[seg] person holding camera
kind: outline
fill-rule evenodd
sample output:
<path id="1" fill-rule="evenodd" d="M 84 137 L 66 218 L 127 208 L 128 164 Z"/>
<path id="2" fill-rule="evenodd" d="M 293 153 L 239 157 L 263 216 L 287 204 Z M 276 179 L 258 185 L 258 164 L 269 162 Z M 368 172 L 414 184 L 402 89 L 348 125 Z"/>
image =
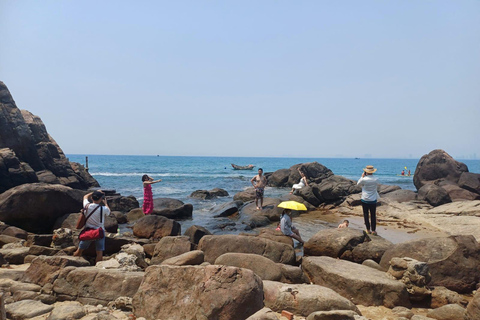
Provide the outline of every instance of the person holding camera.
<path id="1" fill-rule="evenodd" d="M 101 228 L 105 231 L 104 223 L 106 216 L 110 215 L 110 209 L 108 205 L 106 200 L 105 195 L 100 189 L 91 193 L 85 195 L 83 200 L 84 210 L 83 214 L 88 218 L 85 223 L 85 228 L 97 229 Z M 92 241 L 95 241 L 96 251 L 96 262 L 103 261 L 103 252 L 105 249 L 105 237 L 102 238 L 96 240 L 90 240 L 80 241 L 78 249 L 74 252 L 74 256 L 81 256 L 84 250 L 88 248 Z"/>
<path id="2" fill-rule="evenodd" d="M 367 234 L 371 234 L 376 235 L 376 211 L 377 201 L 379 197 L 377 189 L 379 184 L 377 178 L 373 177 L 373 173 L 378 170 L 371 165 L 367 165 L 363 170 L 363 172 L 361 177 L 356 184 L 362 187 L 362 192 L 361 199 L 366 229 Z"/>

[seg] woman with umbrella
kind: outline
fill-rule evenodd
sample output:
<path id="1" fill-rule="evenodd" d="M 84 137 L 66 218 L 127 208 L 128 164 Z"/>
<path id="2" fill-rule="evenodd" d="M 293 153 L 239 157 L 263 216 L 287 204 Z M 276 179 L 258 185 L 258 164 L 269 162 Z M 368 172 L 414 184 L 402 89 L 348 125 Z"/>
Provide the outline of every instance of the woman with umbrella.
<path id="1" fill-rule="evenodd" d="M 291 237 L 300 242 L 303 246 L 304 242 L 300 235 L 299 231 L 292 223 L 291 215 L 292 209 L 297 210 L 306 210 L 305 205 L 294 201 L 286 201 L 279 204 L 278 207 L 285 208 L 281 216 L 280 225 L 280 229 L 284 235 Z"/>

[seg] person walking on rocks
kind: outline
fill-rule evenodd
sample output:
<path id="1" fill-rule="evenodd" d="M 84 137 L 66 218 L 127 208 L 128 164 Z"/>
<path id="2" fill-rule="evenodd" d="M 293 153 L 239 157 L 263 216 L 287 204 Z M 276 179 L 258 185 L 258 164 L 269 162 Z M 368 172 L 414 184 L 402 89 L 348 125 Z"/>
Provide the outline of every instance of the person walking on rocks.
<path id="1" fill-rule="evenodd" d="M 300 174 L 301 178 L 298 184 L 293 184 L 292 189 L 290 193 L 291 194 L 293 194 L 295 191 L 300 189 L 306 186 L 309 186 L 307 180 L 307 178 L 303 170 L 299 169 L 298 170 Z"/>
<path id="2" fill-rule="evenodd" d="M 161 179 L 157 180 L 152 180 L 154 179 L 145 174 L 142 177 L 143 186 L 144 190 L 144 199 L 142 208 L 144 215 L 148 215 L 152 213 L 154 208 L 153 200 L 153 196 L 152 189 L 151 185 L 162 181 Z"/>
<path id="3" fill-rule="evenodd" d="M 362 187 L 362 192 L 361 199 L 364 217 L 365 224 L 367 233 L 376 235 L 376 211 L 377 201 L 379 197 L 377 189 L 378 187 L 378 178 L 373 177 L 373 173 L 378 170 L 371 165 L 367 165 L 363 170 L 363 172 L 361 177 L 356 184 Z"/>
<path id="4" fill-rule="evenodd" d="M 263 170 L 264 169 L 260 168 L 258 170 L 258 174 L 251 179 L 251 183 L 255 189 L 255 202 L 257 210 L 262 210 L 263 206 L 263 204 L 264 190 L 267 184 L 267 180 L 265 176 L 263 174 Z M 258 204 L 259 199 L 260 201 L 260 207 Z"/>
<path id="5" fill-rule="evenodd" d="M 105 231 L 104 223 L 106 216 L 110 215 L 110 211 L 111 212 L 106 200 L 105 195 L 102 191 L 98 190 L 88 194 L 84 196 L 83 203 L 85 210 L 82 214 L 89 218 L 85 221 L 85 228 L 97 229 L 101 228 Z M 82 256 L 83 251 L 89 247 L 92 241 L 95 241 L 96 251 L 96 262 L 103 261 L 103 252 L 105 249 L 105 237 L 102 238 L 97 240 L 88 240 L 80 241 L 78 249 L 74 252 L 74 256 Z"/>
<path id="6" fill-rule="evenodd" d="M 291 237 L 296 240 L 300 242 L 303 246 L 304 242 L 301 237 L 298 229 L 293 226 L 291 218 L 291 210 L 289 209 L 285 209 L 282 214 L 281 216 L 280 225 L 280 229 L 284 235 Z"/>

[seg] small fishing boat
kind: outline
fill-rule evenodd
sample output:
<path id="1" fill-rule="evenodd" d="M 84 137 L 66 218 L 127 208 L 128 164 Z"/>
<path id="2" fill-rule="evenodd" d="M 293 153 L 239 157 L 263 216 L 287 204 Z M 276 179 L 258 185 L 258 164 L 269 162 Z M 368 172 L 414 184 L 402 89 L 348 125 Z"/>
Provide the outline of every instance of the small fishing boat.
<path id="1" fill-rule="evenodd" d="M 255 166 L 250 164 L 246 166 L 241 166 L 233 164 L 230 165 L 232 166 L 234 170 L 252 170 Z"/>

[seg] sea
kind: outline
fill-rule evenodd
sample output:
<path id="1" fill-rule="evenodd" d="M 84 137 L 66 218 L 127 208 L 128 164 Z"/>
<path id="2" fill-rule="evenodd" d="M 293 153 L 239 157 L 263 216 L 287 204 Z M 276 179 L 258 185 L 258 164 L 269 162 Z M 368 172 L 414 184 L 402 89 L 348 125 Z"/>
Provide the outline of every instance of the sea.
<path id="1" fill-rule="evenodd" d="M 156 156 L 89 155 L 67 154 L 69 160 L 86 165 L 86 157 L 88 157 L 88 166 L 90 174 L 99 182 L 102 188 L 115 190 L 122 195 L 127 196 L 132 195 L 136 197 L 141 205 L 143 200 L 143 188 L 141 179 L 142 175 L 147 174 L 155 179 L 162 179 L 162 182 L 152 185 L 153 194 L 154 198 L 174 198 L 193 205 L 194 210 L 192 219 L 181 221 L 182 231 L 192 225 L 200 225 L 206 227 L 215 234 L 236 233 L 245 231 L 244 226 L 236 224 L 227 218 L 219 219 L 212 216 L 211 209 L 218 205 L 231 201 L 236 193 L 251 187 L 250 179 L 257 173 L 257 169 L 261 168 L 266 172 L 273 172 L 280 169 L 289 168 L 296 164 L 316 161 L 330 169 L 333 173 L 357 181 L 362 173 L 362 169 L 367 165 L 372 165 L 379 170 L 375 173 L 381 184 L 398 185 L 403 189 L 416 190 L 413 184 L 413 176 L 419 159 L 397 159 L 321 158 L 281 158 L 235 157 Z M 230 196 L 209 200 L 190 199 L 189 195 L 196 190 L 210 190 L 214 188 L 222 188 L 228 192 Z M 290 188 L 266 188 L 264 197 L 279 197 L 289 193 Z M 466 164 L 471 172 L 480 173 L 480 160 L 457 160 Z M 256 167 L 252 171 L 242 170 L 233 170 L 231 164 L 244 165 L 252 164 Z M 330 227 L 335 223 L 320 220 L 318 226 L 313 228 Z M 402 170 L 411 171 L 412 176 L 400 176 Z M 228 224 L 227 228 L 221 227 Z"/>

